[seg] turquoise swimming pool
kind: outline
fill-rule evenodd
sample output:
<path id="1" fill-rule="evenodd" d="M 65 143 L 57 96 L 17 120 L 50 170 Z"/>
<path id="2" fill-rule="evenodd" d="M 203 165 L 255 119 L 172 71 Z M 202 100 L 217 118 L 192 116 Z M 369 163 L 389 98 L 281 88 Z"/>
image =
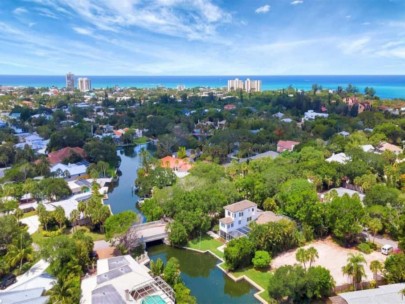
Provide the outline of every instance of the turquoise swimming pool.
<path id="1" fill-rule="evenodd" d="M 142 304 L 166 304 L 166 303 L 162 298 L 162 297 L 158 295 L 155 295 L 146 297 L 142 300 Z"/>

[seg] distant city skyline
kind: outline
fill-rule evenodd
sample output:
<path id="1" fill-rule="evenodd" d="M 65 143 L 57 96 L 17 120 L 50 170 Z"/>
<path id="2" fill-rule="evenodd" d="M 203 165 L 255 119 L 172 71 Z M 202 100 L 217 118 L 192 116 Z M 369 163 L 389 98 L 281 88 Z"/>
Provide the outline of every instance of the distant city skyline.
<path id="1" fill-rule="evenodd" d="M 259 0 L 255 1 L 195 0 L 127 0 L 123 1 L 69 0 L 2 0 L 0 7 L 0 73 L 12 75 L 65 75 L 69 71 L 76 75 L 170 75 L 177 76 L 202 75 L 405 75 L 405 0 Z"/>

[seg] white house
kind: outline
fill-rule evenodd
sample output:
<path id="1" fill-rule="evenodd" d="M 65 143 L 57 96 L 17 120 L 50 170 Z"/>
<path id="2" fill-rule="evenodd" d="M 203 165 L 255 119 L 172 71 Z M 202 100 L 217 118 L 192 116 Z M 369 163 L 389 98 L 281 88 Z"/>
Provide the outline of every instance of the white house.
<path id="1" fill-rule="evenodd" d="M 249 223 L 256 220 L 258 216 L 257 204 L 254 203 L 248 200 L 243 200 L 233 204 L 228 205 L 224 207 L 225 211 L 225 217 L 219 220 L 220 236 L 227 240 L 229 240 L 235 237 L 246 234 L 246 230 Z"/>
<path id="2" fill-rule="evenodd" d="M 56 174 L 59 177 L 63 177 L 68 178 L 80 176 L 86 173 L 87 168 L 86 165 L 82 164 L 69 164 L 67 165 L 60 163 L 57 164 L 51 167 L 51 172 Z"/>
<path id="3" fill-rule="evenodd" d="M 324 118 L 328 118 L 329 115 L 326 113 L 319 113 L 312 111 L 314 110 L 310 110 L 304 113 L 304 120 L 313 120 L 317 118 L 317 117 Z"/>
<path id="4" fill-rule="evenodd" d="M 363 151 L 366 152 L 374 152 L 375 150 L 373 146 L 369 144 L 365 144 L 367 145 L 362 145 L 360 146 Z"/>
<path id="5" fill-rule="evenodd" d="M 334 154 L 330 157 L 325 160 L 330 163 L 331 162 L 337 162 L 341 164 L 344 164 L 351 160 L 351 158 L 344 153 L 337 153 L 339 154 Z"/>

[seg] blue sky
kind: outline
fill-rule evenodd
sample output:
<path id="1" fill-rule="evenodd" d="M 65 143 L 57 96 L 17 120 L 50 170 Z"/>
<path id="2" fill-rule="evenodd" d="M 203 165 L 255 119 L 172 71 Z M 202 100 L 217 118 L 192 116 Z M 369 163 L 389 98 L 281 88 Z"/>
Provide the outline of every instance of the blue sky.
<path id="1" fill-rule="evenodd" d="M 0 0 L 0 74 L 60 75 L 70 71 L 78 75 L 252 75 L 364 74 L 405 74 L 405 0 L 182 0 Z"/>

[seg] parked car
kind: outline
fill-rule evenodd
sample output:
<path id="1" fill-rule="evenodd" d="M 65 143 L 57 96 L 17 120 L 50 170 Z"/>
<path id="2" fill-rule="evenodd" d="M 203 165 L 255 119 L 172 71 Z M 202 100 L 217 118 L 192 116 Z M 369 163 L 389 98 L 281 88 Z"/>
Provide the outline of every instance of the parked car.
<path id="1" fill-rule="evenodd" d="M 3 290 L 5 289 L 16 282 L 16 276 L 13 274 L 7 274 L 2 280 L 0 285 L 0 289 Z"/>
<path id="2" fill-rule="evenodd" d="M 394 249 L 392 245 L 386 244 L 381 248 L 381 253 L 387 255 L 388 255 L 393 252 L 393 248 Z"/>

